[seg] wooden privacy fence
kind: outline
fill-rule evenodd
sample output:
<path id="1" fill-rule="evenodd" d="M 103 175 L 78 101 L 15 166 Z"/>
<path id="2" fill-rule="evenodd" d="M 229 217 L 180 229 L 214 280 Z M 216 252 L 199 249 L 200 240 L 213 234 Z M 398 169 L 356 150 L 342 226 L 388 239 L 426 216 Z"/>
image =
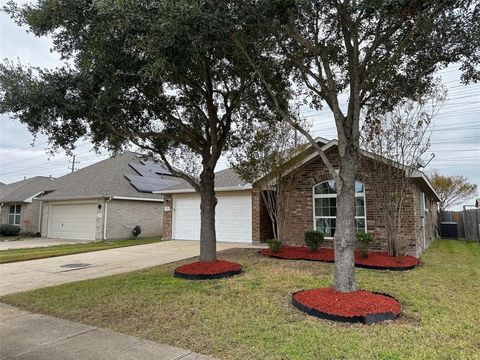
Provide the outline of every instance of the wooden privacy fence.
<path id="1" fill-rule="evenodd" d="M 480 241 L 480 208 L 475 209 L 471 209 L 460 211 L 439 211 L 438 215 L 439 227 L 441 222 L 456 222 L 458 225 L 458 236 L 461 238 L 465 238 L 465 240 L 476 241 Z"/>

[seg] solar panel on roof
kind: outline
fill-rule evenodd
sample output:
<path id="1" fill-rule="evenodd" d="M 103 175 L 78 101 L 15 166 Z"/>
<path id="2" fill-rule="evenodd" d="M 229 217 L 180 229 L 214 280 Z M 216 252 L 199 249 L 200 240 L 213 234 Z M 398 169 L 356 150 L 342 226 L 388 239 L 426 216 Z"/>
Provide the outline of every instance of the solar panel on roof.
<path id="1" fill-rule="evenodd" d="M 149 160 L 140 160 L 140 162 L 133 162 L 128 164 L 140 175 L 125 175 L 132 185 L 140 192 L 149 192 L 160 191 L 179 182 L 171 178 L 171 172 L 160 162 L 156 162 Z M 162 176 L 170 177 L 166 179 Z"/>
<path id="2" fill-rule="evenodd" d="M 150 160 L 145 161 L 144 159 L 142 162 L 142 163 L 153 172 L 159 174 L 167 175 L 171 175 L 171 173 L 165 166 L 165 165 L 159 162 L 154 162 Z"/>
<path id="3" fill-rule="evenodd" d="M 131 184 L 139 191 L 144 192 L 148 192 L 159 191 L 167 187 L 169 187 L 179 182 L 172 179 L 164 179 L 158 176 L 157 178 L 149 177 L 145 177 L 137 175 L 124 175 L 129 179 Z"/>
<path id="4" fill-rule="evenodd" d="M 158 175 L 149 168 L 146 166 L 139 163 L 130 163 L 129 165 L 136 171 L 141 175 L 145 177 L 157 177 Z"/>

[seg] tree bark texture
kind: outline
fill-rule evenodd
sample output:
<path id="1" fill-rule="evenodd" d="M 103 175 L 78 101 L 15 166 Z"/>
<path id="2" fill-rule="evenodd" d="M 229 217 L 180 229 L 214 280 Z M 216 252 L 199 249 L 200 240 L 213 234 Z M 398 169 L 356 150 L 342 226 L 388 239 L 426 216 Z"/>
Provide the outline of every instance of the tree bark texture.
<path id="1" fill-rule="evenodd" d="M 339 172 L 340 182 L 336 182 L 337 192 L 337 199 L 336 228 L 334 236 L 335 260 L 334 282 L 335 290 L 343 292 L 348 292 L 356 290 L 354 253 L 356 240 L 355 219 L 355 178 L 357 170 L 357 157 L 353 148 L 346 145 L 345 152 L 342 157 L 341 155 Z"/>
<path id="2" fill-rule="evenodd" d="M 204 168 L 200 176 L 200 186 L 201 190 L 200 195 L 201 200 L 200 204 L 201 216 L 200 243 L 200 261 L 212 261 L 216 260 L 216 240 L 215 217 L 215 210 L 217 203 L 217 199 L 215 195 L 214 184 L 214 179 L 215 177 L 213 169 Z"/>

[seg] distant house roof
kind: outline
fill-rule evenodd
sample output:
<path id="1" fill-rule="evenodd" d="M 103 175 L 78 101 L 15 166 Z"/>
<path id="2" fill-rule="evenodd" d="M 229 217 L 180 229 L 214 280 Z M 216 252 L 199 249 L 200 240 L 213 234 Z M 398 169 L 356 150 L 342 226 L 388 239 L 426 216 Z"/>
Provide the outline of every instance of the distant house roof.
<path id="1" fill-rule="evenodd" d="M 215 173 L 215 191 L 228 191 L 243 190 L 252 189 L 251 184 L 245 181 L 231 168 L 222 170 Z M 195 192 L 191 185 L 184 180 L 180 180 L 181 181 L 177 184 L 166 188 L 159 191 L 163 194 L 176 193 L 184 193 Z"/>
<path id="2" fill-rule="evenodd" d="M 33 197 L 37 196 L 46 191 L 50 191 L 54 189 L 54 181 L 52 178 L 40 176 L 36 176 L 28 179 L 5 185 L 0 187 L 0 203 L 27 202 L 32 202 Z"/>
<path id="3" fill-rule="evenodd" d="M 126 152 L 99 162 L 59 178 L 54 181 L 56 190 L 41 197 L 42 200 L 69 200 L 87 198 L 112 197 L 121 198 L 156 199 L 163 199 L 163 195 L 151 192 L 158 190 L 176 183 L 178 179 L 172 176 L 166 175 L 168 171 L 162 166 L 152 162 L 145 161 L 142 155 L 131 152 Z M 141 182 L 145 179 L 145 175 L 151 179 L 146 182 L 153 186 L 147 189 Z"/>

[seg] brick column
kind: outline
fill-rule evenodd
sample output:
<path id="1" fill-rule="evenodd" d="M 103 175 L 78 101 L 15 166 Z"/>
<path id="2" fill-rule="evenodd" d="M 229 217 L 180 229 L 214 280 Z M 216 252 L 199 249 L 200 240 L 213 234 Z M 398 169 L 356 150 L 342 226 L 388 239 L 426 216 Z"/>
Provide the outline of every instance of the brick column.
<path id="1" fill-rule="evenodd" d="M 260 204 L 261 197 L 260 192 L 257 190 L 252 190 L 252 241 L 255 242 L 260 242 L 261 236 L 260 213 L 261 202 Z"/>
<path id="2" fill-rule="evenodd" d="M 171 240 L 172 236 L 172 222 L 173 204 L 172 195 L 164 195 L 164 201 L 163 222 L 163 239 L 170 240 Z"/>

